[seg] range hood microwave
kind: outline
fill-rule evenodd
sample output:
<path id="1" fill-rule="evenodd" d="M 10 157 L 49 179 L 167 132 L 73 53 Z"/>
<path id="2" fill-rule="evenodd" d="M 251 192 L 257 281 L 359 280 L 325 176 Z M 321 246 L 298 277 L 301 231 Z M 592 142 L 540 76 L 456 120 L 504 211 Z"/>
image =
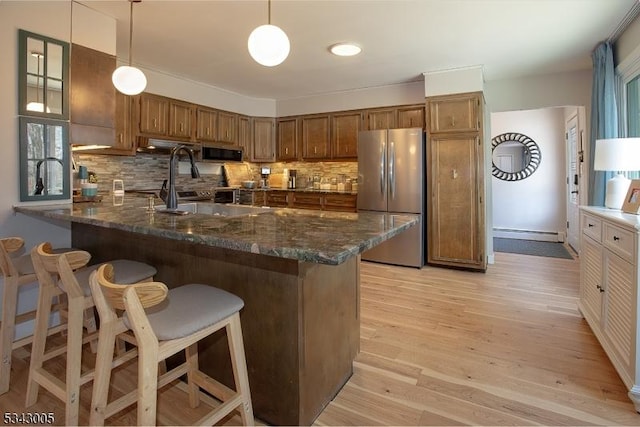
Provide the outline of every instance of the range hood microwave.
<path id="1" fill-rule="evenodd" d="M 169 154 L 173 148 L 183 145 L 195 151 L 201 151 L 201 161 L 242 161 L 243 153 L 241 147 L 235 147 L 206 144 L 208 145 L 193 144 L 185 142 L 145 138 L 138 139 L 138 146 L 137 151 L 142 153 L 159 154 Z"/>
<path id="2" fill-rule="evenodd" d="M 137 152 L 155 154 L 169 154 L 173 148 L 183 145 L 191 149 L 196 152 L 201 150 L 201 145 L 192 144 L 185 142 L 165 140 L 139 137 L 138 142 Z"/>
<path id="3" fill-rule="evenodd" d="M 218 146 L 214 145 L 207 144 L 202 146 L 202 161 L 236 161 L 240 162 L 243 158 L 243 152 L 241 148 L 237 146 L 233 147 Z"/>

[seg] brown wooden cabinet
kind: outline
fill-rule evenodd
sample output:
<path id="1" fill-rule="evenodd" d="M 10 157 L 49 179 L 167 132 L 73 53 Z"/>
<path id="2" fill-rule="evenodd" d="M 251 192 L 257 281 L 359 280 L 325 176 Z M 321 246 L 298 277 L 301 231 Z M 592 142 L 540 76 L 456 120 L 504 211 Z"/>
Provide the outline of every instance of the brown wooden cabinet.
<path id="1" fill-rule="evenodd" d="M 428 247 L 428 263 L 437 265 L 467 268 L 486 271 L 485 236 L 484 166 L 484 155 L 482 125 L 482 93 L 432 97 L 427 98 L 427 109 L 429 120 L 427 144 L 427 159 L 428 229 L 427 233 Z M 451 131 L 451 117 L 466 119 L 453 121 L 464 130 Z M 477 129 L 469 129 L 469 124 L 477 124 Z M 467 116 L 470 111 L 474 117 Z"/>
<path id="2" fill-rule="evenodd" d="M 320 193 L 291 192 L 290 194 L 292 201 L 292 207 L 302 209 L 312 209 L 321 210 L 323 205 L 323 195 Z"/>
<path id="3" fill-rule="evenodd" d="M 238 118 L 238 145 L 242 148 L 243 152 L 243 160 L 252 159 L 252 127 L 251 118 L 247 116 L 239 115 Z"/>
<path id="4" fill-rule="evenodd" d="M 71 50 L 70 64 L 73 71 L 70 80 L 70 144 L 82 144 L 113 145 L 115 138 L 115 123 L 116 91 L 111 81 L 111 75 L 116 67 L 116 60 L 114 56 L 79 45 L 74 44 Z"/>
<path id="5" fill-rule="evenodd" d="M 345 194 L 329 193 L 323 196 L 322 210 L 330 211 L 353 212 L 357 212 L 357 195 L 353 194 Z"/>
<path id="6" fill-rule="evenodd" d="M 232 144 L 238 143 L 237 134 L 238 114 L 230 113 L 231 112 L 218 111 L 218 130 L 217 141 L 220 142 Z"/>
<path id="7" fill-rule="evenodd" d="M 268 162 L 275 161 L 275 119 L 271 118 L 253 118 L 253 124 L 251 158 L 252 161 L 261 162 Z"/>
<path id="8" fill-rule="evenodd" d="M 196 108 L 196 137 L 199 141 L 208 142 L 216 142 L 217 133 L 218 111 L 214 109 L 210 109 L 201 107 Z"/>
<path id="9" fill-rule="evenodd" d="M 424 128 L 425 124 L 424 116 L 425 114 L 425 106 L 419 106 L 399 107 L 397 110 L 397 128 L 413 128 L 415 127 Z"/>
<path id="10" fill-rule="evenodd" d="M 286 118 L 278 119 L 277 124 L 277 161 L 286 161 L 297 160 L 298 156 L 298 119 L 294 117 L 295 118 Z"/>
<path id="11" fill-rule="evenodd" d="M 358 136 L 359 131 L 362 130 L 363 117 L 364 113 L 358 112 L 335 113 L 331 117 L 331 148 L 332 158 L 343 159 L 357 158 Z"/>
<path id="12" fill-rule="evenodd" d="M 167 98 L 147 93 L 142 93 L 139 98 L 139 133 L 144 136 L 166 136 L 168 133 L 169 107 L 169 101 Z"/>
<path id="13" fill-rule="evenodd" d="M 285 191 L 276 191 L 272 190 L 266 192 L 266 205 L 270 207 L 289 207 L 289 192 Z"/>
<path id="14" fill-rule="evenodd" d="M 135 136 L 132 131 L 133 106 L 134 98 L 116 91 L 115 122 L 115 127 L 116 135 L 114 144 L 112 149 L 109 149 L 109 154 L 117 154 L 134 155 L 136 149 Z"/>
<path id="15" fill-rule="evenodd" d="M 383 109 L 368 110 L 367 115 L 367 130 L 390 129 L 396 127 L 396 117 L 397 111 L 393 108 L 387 108 Z"/>
<path id="16" fill-rule="evenodd" d="M 473 132 L 481 129 L 482 116 L 480 113 L 480 101 L 477 97 L 462 94 L 436 98 L 428 101 L 428 119 L 431 132 L 454 132 L 469 131 Z"/>
<path id="17" fill-rule="evenodd" d="M 330 124 L 329 115 L 303 116 L 301 120 L 302 136 L 302 159 L 326 159 L 330 158 Z"/>
<path id="18" fill-rule="evenodd" d="M 194 107 L 192 104 L 170 100 L 169 103 L 169 128 L 168 135 L 183 140 L 193 140 L 193 113 Z"/>

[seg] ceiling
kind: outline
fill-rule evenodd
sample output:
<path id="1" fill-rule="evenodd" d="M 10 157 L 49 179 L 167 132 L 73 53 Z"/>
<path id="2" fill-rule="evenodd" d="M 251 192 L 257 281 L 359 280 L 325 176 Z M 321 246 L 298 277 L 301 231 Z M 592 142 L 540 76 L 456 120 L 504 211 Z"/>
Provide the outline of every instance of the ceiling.
<path id="1" fill-rule="evenodd" d="M 134 4 L 133 62 L 140 66 L 211 85 L 246 96 L 281 100 L 355 89 L 422 81 L 424 72 L 471 66 L 482 66 L 486 81 L 591 68 L 591 53 L 597 43 L 610 37 L 639 0 L 272 0 L 271 5 L 271 23 L 282 28 L 291 40 L 291 51 L 284 63 L 275 67 L 263 67 L 252 60 L 247 49 L 247 37 L 256 26 L 268 23 L 268 0 L 204 0 L 196 1 L 145 0 Z M 117 19 L 117 52 L 124 61 L 128 54 L 129 2 L 125 0 L 111 1 L 80 0 L 83 4 Z M 340 41 L 352 41 L 363 47 L 362 53 L 354 58 L 336 57 L 328 52 L 328 46 Z"/>

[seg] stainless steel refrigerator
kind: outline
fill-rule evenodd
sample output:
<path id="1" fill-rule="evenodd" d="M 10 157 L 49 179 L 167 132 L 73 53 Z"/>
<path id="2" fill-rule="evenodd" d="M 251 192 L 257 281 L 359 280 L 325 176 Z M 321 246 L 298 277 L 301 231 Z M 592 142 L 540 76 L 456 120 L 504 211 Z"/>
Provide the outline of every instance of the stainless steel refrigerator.
<path id="1" fill-rule="evenodd" d="M 363 260 L 421 268 L 424 264 L 424 230 L 425 178 L 424 131 L 420 128 L 361 131 L 358 138 L 358 192 L 357 203 L 358 211 L 372 211 L 394 213 L 410 213 L 420 215 L 420 223 L 362 254 Z M 387 220 L 392 221 L 393 215 Z"/>

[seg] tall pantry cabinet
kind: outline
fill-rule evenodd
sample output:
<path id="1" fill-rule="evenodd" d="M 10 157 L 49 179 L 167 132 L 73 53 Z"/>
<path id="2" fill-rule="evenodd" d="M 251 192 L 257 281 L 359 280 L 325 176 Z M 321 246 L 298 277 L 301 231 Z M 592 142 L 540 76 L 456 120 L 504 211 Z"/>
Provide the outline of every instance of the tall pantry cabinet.
<path id="1" fill-rule="evenodd" d="M 426 159 L 427 169 L 427 246 L 428 264 L 485 271 L 486 265 L 484 178 L 483 115 L 484 98 L 482 92 L 426 97 L 427 139 Z"/>

